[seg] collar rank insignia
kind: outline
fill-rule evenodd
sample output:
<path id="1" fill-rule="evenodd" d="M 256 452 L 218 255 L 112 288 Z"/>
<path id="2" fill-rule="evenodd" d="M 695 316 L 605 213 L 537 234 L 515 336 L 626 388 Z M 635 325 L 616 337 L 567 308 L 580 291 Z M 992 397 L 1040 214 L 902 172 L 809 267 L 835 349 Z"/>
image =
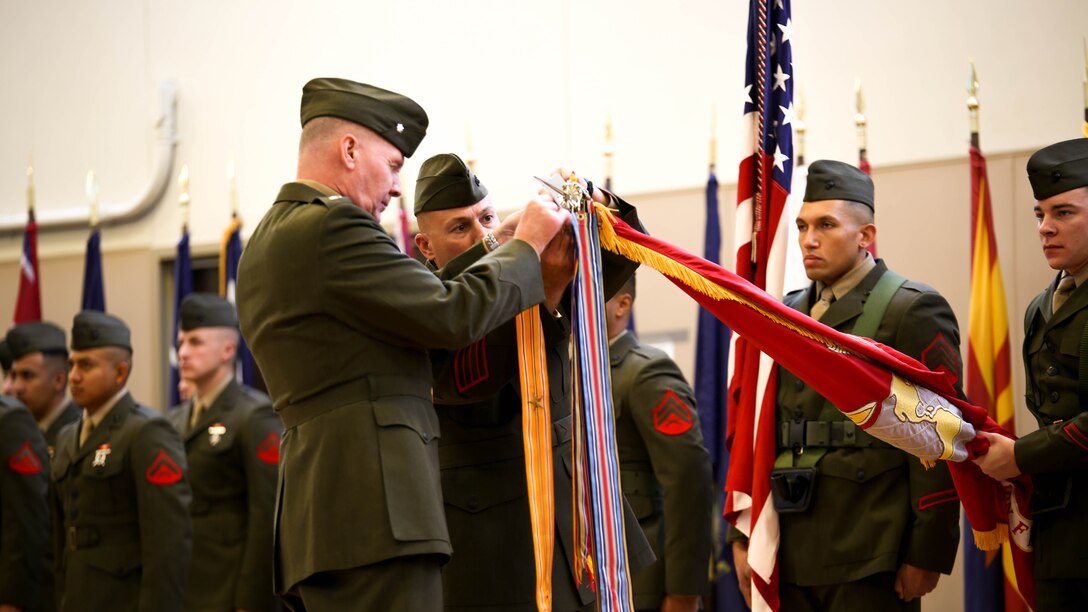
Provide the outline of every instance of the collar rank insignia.
<path id="1" fill-rule="evenodd" d="M 405 129 L 402 123 L 397 123 L 396 126 L 396 130 L 398 133 L 402 133 Z"/>
<path id="2" fill-rule="evenodd" d="M 92 467 L 104 467 L 105 465 L 107 456 L 112 452 L 109 444 L 101 444 L 96 450 L 92 465 Z"/>
<path id="3" fill-rule="evenodd" d="M 222 436 L 226 434 L 227 430 L 224 424 L 220 422 L 217 422 L 208 427 L 209 441 L 212 446 L 217 446 L 221 440 Z"/>

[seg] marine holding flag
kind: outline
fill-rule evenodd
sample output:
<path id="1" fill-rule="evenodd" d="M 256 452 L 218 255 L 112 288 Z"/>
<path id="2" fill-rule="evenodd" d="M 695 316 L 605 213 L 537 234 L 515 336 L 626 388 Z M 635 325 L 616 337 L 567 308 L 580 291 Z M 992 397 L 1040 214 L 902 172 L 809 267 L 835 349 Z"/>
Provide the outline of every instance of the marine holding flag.
<path id="1" fill-rule="evenodd" d="M 920 610 L 920 597 L 935 589 L 940 573 L 951 572 L 959 541 L 957 496 L 945 461 L 927 470 L 919 460 L 865 433 L 799 377 L 779 367 L 776 392 L 778 453 L 771 479 L 775 510 L 779 513 L 781 536 L 778 556 L 780 608 L 784 610 Z M 932 370 L 947 372 L 960 385 L 959 329 L 952 311 L 945 299 L 927 285 L 909 281 L 889 270 L 882 260 L 874 260 L 867 249 L 875 237 L 873 183 L 867 175 L 849 164 L 827 160 L 811 163 L 803 206 L 796 220 L 806 273 L 813 282 L 808 288 L 787 294 L 785 304 L 838 330 L 870 338 L 918 359 Z M 747 587 L 748 568 L 744 543 L 737 541 L 733 548 L 742 588 Z"/>
<path id="2" fill-rule="evenodd" d="M 1045 258 L 1058 273 L 1045 290 L 1031 302 L 1026 312 L 1023 352 L 1027 386 L 1026 402 L 1041 428 L 1015 441 L 1006 437 L 980 432 L 991 444 L 988 453 L 975 461 L 984 472 L 1001 481 L 1029 473 L 1034 481 L 1032 540 L 1037 610 L 1081 610 L 1088 599 L 1088 463 L 1088 382 L 1084 368 L 1088 355 L 1085 331 L 1088 327 L 1088 195 L 1088 139 L 1080 138 L 1054 144 L 1038 151 L 1028 160 L 1027 169 L 1035 200 L 1034 210 Z"/>

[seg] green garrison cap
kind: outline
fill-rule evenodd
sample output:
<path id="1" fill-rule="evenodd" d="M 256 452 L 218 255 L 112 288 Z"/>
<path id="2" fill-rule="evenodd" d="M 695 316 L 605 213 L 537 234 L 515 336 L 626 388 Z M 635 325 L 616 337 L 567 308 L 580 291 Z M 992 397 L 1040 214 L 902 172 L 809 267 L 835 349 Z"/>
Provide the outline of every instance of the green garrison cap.
<path id="1" fill-rule="evenodd" d="M 871 178 L 853 165 L 833 160 L 818 160 L 809 165 L 806 190 L 803 201 L 810 202 L 829 200 L 849 200 L 864 204 L 874 211 L 874 187 Z"/>
<path id="2" fill-rule="evenodd" d="M 0 367 L 6 372 L 11 369 L 13 361 L 12 356 L 5 340 L 0 340 Z"/>
<path id="3" fill-rule="evenodd" d="M 338 78 L 316 78 L 304 85 L 300 111 L 302 125 L 317 117 L 330 116 L 347 120 L 370 129 L 395 146 L 408 158 L 412 155 L 426 134 L 428 118 L 423 108 L 411 99 L 399 94 L 369 85 Z"/>
<path id="4" fill-rule="evenodd" d="M 203 327 L 237 327 L 237 320 L 234 308 L 228 301 L 210 293 L 192 293 L 184 298 L 180 307 L 180 330 L 187 331 Z"/>
<path id="5" fill-rule="evenodd" d="M 479 179 L 457 155 L 447 153 L 434 156 L 424 162 L 421 168 L 416 182 L 414 214 L 471 206 L 483 200 L 488 194 L 488 190 Z"/>
<path id="6" fill-rule="evenodd" d="M 6 341 L 12 360 L 17 360 L 27 355 L 38 352 L 50 352 L 67 354 L 66 336 L 62 328 L 52 323 L 44 322 L 31 322 L 18 325 L 12 328 L 7 332 Z"/>
<path id="7" fill-rule="evenodd" d="M 74 316 L 71 346 L 72 350 L 82 350 L 103 347 L 121 347 L 132 351 L 129 328 L 123 321 L 111 315 L 97 311 L 85 310 Z"/>
<path id="8" fill-rule="evenodd" d="M 1044 200 L 1059 194 L 1081 187 L 1088 186 L 1088 138 L 1078 138 L 1053 144 L 1034 153 L 1029 159 L 1027 166 L 1028 177 L 1036 200 Z"/>

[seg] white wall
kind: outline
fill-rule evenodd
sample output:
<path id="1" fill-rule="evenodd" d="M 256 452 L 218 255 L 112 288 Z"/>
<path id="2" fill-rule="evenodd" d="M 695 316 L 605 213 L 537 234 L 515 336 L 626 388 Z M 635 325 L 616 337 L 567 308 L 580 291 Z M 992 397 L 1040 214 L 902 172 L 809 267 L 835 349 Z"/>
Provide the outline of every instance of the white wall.
<path id="1" fill-rule="evenodd" d="M 179 90 L 179 160 L 192 166 L 193 244 L 216 243 L 228 216 L 226 164 L 235 159 L 242 214 L 252 229 L 282 182 L 294 176 L 300 88 L 310 77 L 337 75 L 370 82 L 412 95 L 429 111 L 431 132 L 403 174 L 410 189 L 420 163 L 435 152 L 463 151 L 470 128 L 480 173 L 500 202 L 518 204 L 536 191 L 530 176 L 567 163 L 591 176 L 600 176 L 604 119 L 611 113 L 615 132 L 615 184 L 626 194 L 696 186 L 704 180 L 712 107 L 716 107 L 723 181 L 737 162 L 747 3 L 703 0 L 518 1 L 485 0 L 372 2 L 253 0 L 120 0 L 0 2 L 0 71 L 5 93 L 0 100 L 0 215 L 20 213 L 25 205 L 25 166 L 33 155 L 40 210 L 82 204 L 85 173 L 93 167 L 99 178 L 103 203 L 127 200 L 142 188 L 154 164 L 160 81 L 175 80 Z M 908 3 L 795 0 L 795 83 L 805 98 L 809 157 L 854 158 L 853 81 L 862 77 L 870 125 L 870 159 L 877 165 L 963 156 L 966 134 L 964 82 L 968 57 L 974 57 L 981 81 L 983 144 L 988 153 L 1029 149 L 1079 134 L 1083 69 L 1082 37 L 1088 32 L 1088 4 L 1080 0 L 926 0 Z M 105 232 L 104 249 L 169 248 L 178 236 L 177 187 L 173 182 L 162 206 L 140 221 Z M 40 245 L 43 255 L 79 252 L 82 231 L 44 235 Z M 0 261 L 17 257 L 19 236 L 0 236 Z"/>

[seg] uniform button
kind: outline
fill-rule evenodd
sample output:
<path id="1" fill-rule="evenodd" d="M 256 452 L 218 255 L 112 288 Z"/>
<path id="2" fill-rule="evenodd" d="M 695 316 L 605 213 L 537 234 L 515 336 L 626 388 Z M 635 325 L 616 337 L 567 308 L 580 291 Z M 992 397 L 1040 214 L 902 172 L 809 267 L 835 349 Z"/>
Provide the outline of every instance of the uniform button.
<path id="1" fill-rule="evenodd" d="M 795 389 L 799 391 L 804 389 L 804 385 L 803 381 L 799 380 L 796 380 L 795 383 Z"/>
<path id="2" fill-rule="evenodd" d="M 1051 402 L 1056 403 L 1058 402 L 1060 398 L 1060 394 L 1056 391 L 1052 391 L 1050 394 L 1050 398 Z"/>
<path id="3" fill-rule="evenodd" d="M 856 473 L 856 477 L 860 480 L 865 478 L 865 473 L 864 469 L 858 469 Z"/>
<path id="4" fill-rule="evenodd" d="M 1050 376 L 1054 376 L 1058 373 L 1058 369 L 1054 366 L 1049 366 L 1046 371 L 1046 374 Z"/>
<path id="5" fill-rule="evenodd" d="M 430 436 L 427 432 L 421 432 L 421 437 L 424 442 L 425 443 L 429 442 Z"/>

